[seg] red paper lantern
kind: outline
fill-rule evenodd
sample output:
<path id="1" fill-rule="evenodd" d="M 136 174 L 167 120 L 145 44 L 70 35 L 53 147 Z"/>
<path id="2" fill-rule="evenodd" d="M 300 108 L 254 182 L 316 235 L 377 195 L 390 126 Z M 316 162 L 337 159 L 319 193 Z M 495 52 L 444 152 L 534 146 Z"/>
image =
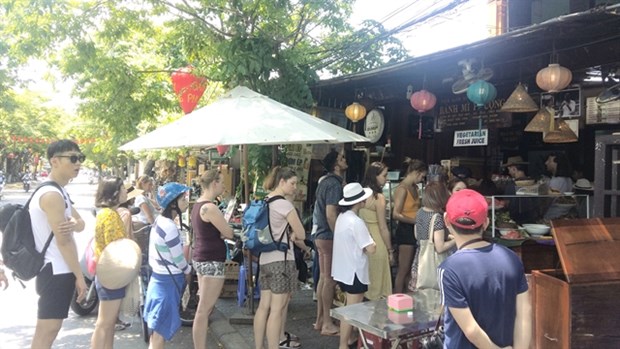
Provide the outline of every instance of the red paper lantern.
<path id="1" fill-rule="evenodd" d="M 189 66 L 188 67 L 182 68 L 172 73 L 171 78 L 174 90 L 179 100 L 181 107 L 185 114 L 187 114 L 193 111 L 204 92 L 206 88 L 207 80 L 206 78 L 194 76 L 191 72 L 193 67 Z"/>
<path id="2" fill-rule="evenodd" d="M 217 145 L 216 148 L 219 155 L 222 156 L 228 151 L 229 147 L 228 145 Z"/>
<path id="3" fill-rule="evenodd" d="M 436 102 L 436 98 L 434 94 L 426 90 L 421 90 L 412 94 L 410 100 L 412 107 L 420 113 L 423 113 L 431 109 L 435 106 Z"/>

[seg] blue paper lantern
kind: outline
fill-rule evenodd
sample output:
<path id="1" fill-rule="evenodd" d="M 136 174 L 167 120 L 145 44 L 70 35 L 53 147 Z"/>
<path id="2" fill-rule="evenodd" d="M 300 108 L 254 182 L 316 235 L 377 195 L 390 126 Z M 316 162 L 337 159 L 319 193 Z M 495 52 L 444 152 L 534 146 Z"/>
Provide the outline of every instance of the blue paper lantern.
<path id="1" fill-rule="evenodd" d="M 483 80 L 477 80 L 468 87 L 467 91 L 467 95 L 468 99 L 479 107 L 481 107 L 495 99 L 497 95 L 497 91 L 493 84 L 487 82 Z"/>

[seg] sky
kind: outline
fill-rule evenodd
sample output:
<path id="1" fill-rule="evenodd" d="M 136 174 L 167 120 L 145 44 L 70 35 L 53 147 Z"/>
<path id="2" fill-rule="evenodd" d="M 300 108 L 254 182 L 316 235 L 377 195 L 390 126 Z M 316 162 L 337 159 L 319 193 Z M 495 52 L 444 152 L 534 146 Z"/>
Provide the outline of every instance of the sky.
<path id="1" fill-rule="evenodd" d="M 466 8 L 444 14 L 422 25 L 415 26 L 397 35 L 412 56 L 420 56 L 446 49 L 481 40 L 489 36 L 489 28 L 487 24 L 488 12 L 488 0 L 471 0 L 466 4 Z M 451 1 L 447 0 L 385 0 L 381 2 L 377 0 L 357 0 L 354 7 L 354 12 L 351 18 L 354 25 L 365 19 L 373 19 L 383 23 L 386 29 L 391 29 L 413 19 L 417 18 L 445 5 Z M 356 23 L 355 18 L 361 19 Z"/>
<path id="2" fill-rule="evenodd" d="M 468 8 L 445 14 L 427 22 L 423 25 L 414 26 L 396 35 L 407 49 L 412 56 L 420 56 L 483 39 L 489 36 L 489 29 L 487 25 L 488 0 L 471 0 L 467 4 Z M 367 19 L 373 19 L 382 23 L 386 29 L 392 29 L 409 21 L 428 13 L 439 6 L 444 6 L 450 0 L 357 0 L 351 18 L 351 24 L 356 25 Z M 69 112 L 75 112 L 78 101 L 70 96 L 71 88 L 71 81 L 61 81 L 59 73 L 50 73 L 44 62 L 40 61 L 33 61 L 29 66 L 21 71 L 20 76 L 33 80 L 29 88 L 51 98 L 50 105 L 63 108 Z M 54 85 L 43 78 L 50 74 L 56 77 Z"/>

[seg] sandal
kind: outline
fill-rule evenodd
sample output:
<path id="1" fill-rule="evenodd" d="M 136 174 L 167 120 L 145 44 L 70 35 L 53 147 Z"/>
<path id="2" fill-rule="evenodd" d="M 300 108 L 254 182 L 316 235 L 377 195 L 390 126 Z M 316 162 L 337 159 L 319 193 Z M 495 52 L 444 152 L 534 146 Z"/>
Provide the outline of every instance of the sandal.
<path id="1" fill-rule="evenodd" d="M 123 322 L 122 320 L 118 319 L 115 325 L 115 331 L 121 331 L 131 326 L 132 325 L 128 322 Z"/>
<path id="2" fill-rule="evenodd" d="M 284 333 L 286 338 L 290 338 L 291 341 L 294 341 L 299 342 L 300 338 L 296 335 L 285 331 Z"/>
<path id="3" fill-rule="evenodd" d="M 301 348 L 301 343 L 299 342 L 299 338 L 295 339 L 293 338 L 297 336 L 295 336 L 285 331 L 285 335 L 286 339 L 279 342 L 279 348 L 283 349 L 300 348 Z"/>

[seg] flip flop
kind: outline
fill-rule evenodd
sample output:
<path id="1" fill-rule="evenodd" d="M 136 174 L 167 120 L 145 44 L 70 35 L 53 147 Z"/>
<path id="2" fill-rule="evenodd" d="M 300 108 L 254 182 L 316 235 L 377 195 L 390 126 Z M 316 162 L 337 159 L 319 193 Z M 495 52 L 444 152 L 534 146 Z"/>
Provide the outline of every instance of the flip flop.
<path id="1" fill-rule="evenodd" d="M 132 325 L 128 322 L 124 322 L 119 319 L 116 323 L 115 326 L 115 331 L 121 331 L 131 326 Z"/>
<path id="2" fill-rule="evenodd" d="M 284 349 L 292 349 L 301 348 L 301 344 L 298 339 L 294 339 L 289 332 L 285 332 L 286 339 L 279 342 L 279 348 Z"/>
<path id="3" fill-rule="evenodd" d="M 297 341 L 297 342 L 301 339 L 296 335 L 285 331 L 284 333 L 285 337 L 290 338 L 291 341 Z"/>
<path id="4" fill-rule="evenodd" d="M 334 330 L 332 331 L 321 331 L 321 333 L 320 334 L 324 336 L 339 336 L 339 330 Z"/>

